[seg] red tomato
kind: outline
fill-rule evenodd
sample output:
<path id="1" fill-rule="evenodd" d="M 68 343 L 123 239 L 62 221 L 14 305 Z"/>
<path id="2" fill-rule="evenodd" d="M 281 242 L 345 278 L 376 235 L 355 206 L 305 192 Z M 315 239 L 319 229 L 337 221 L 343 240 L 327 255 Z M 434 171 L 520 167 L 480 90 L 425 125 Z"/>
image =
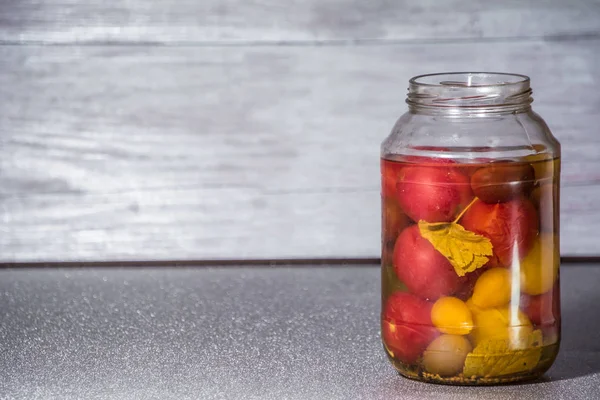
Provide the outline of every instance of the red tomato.
<path id="1" fill-rule="evenodd" d="M 411 364 L 415 362 L 432 340 L 440 334 L 438 332 L 433 325 L 431 319 L 431 313 L 432 303 L 428 302 L 408 293 L 402 293 L 398 292 L 391 295 L 388 299 L 383 310 L 382 321 L 382 337 L 384 342 L 388 349 L 394 353 L 394 357 L 407 364 Z"/>
<path id="2" fill-rule="evenodd" d="M 395 271 L 398 277 L 406 286 L 410 292 L 428 300 L 435 300 L 442 296 L 449 295 L 455 292 L 460 284 L 459 278 L 448 259 L 435 249 L 429 241 L 421 236 L 418 225 L 413 225 L 403 230 L 396 242 L 393 255 Z"/>
<path id="3" fill-rule="evenodd" d="M 401 171 L 397 185 L 397 196 L 399 203 L 406 214 L 415 221 L 424 220 L 428 222 L 450 222 L 469 204 L 473 197 L 469 178 L 456 167 L 408 166 Z"/>
<path id="4" fill-rule="evenodd" d="M 489 204 L 478 201 L 473 204 L 459 222 L 465 229 L 479 234 L 489 238 L 493 247 L 494 257 L 488 265 L 497 265 L 507 267 L 512 266 L 513 252 L 516 243 L 518 256 L 521 261 L 527 253 L 531 249 L 538 234 L 538 215 L 532 202 L 522 197 L 505 203 Z"/>

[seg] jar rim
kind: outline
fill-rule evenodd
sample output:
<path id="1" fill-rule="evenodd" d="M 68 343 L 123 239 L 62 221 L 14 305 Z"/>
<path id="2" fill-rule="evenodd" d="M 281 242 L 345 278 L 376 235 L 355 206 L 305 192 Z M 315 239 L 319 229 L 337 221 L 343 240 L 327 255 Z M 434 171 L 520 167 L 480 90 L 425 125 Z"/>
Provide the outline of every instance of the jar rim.
<path id="1" fill-rule="evenodd" d="M 490 87 L 499 87 L 513 85 L 526 85 L 530 83 L 530 77 L 526 75 L 515 73 L 498 72 L 470 71 L 462 72 L 448 72 L 423 74 L 412 77 L 408 82 L 412 85 L 435 87 L 449 87 L 466 88 L 471 87 L 475 88 Z M 504 81 L 497 81 L 489 83 L 484 82 L 480 83 L 473 82 L 473 77 L 483 80 L 487 79 L 504 78 Z M 427 82 L 427 79 L 435 80 L 440 79 L 437 83 Z M 466 81 L 454 80 L 449 80 L 459 78 L 457 77 L 466 78 Z M 440 80 L 446 76 L 448 80 Z M 509 80 L 506 78 L 516 78 Z"/>
<path id="2" fill-rule="evenodd" d="M 531 96 L 530 78 L 525 75 L 510 73 L 486 72 L 447 72 L 415 76 L 409 80 L 408 94 L 406 101 L 409 105 L 409 109 L 415 112 L 440 113 L 459 116 L 466 113 L 477 114 L 524 112 L 530 110 L 530 105 L 533 100 Z"/>

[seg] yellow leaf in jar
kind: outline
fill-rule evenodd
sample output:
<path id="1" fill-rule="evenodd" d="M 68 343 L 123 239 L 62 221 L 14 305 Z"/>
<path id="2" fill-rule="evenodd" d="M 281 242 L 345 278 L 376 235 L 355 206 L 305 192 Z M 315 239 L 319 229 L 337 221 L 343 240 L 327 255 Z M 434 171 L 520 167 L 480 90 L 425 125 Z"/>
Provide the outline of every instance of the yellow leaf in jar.
<path id="1" fill-rule="evenodd" d="M 493 255 L 493 247 L 490 240 L 483 236 L 467 230 L 459 224 L 455 222 L 449 223 L 431 223 L 421 220 L 418 224 L 421 236 L 429 241 L 434 247 L 438 251 L 448 259 L 458 276 L 463 276 L 470 272 L 472 272 L 486 264 L 489 259 L 488 257 Z"/>
<path id="2" fill-rule="evenodd" d="M 532 370 L 538 363 L 540 359 L 542 351 L 542 334 L 540 330 L 535 330 L 529 335 L 528 340 L 527 347 L 519 350 L 510 349 L 509 339 L 492 339 L 483 341 L 476 346 L 471 353 L 467 355 L 463 371 L 464 377 L 470 377 L 475 376 L 488 378 L 521 373 Z"/>

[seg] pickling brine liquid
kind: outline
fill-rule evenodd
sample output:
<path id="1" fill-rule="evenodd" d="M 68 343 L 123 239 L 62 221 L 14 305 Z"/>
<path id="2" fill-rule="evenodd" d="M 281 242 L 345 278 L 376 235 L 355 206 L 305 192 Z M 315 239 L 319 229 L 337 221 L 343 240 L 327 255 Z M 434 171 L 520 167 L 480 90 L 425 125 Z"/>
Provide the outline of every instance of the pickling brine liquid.
<path id="1" fill-rule="evenodd" d="M 537 378 L 549 368 L 557 355 L 560 338 L 558 182 L 560 160 L 538 158 L 481 162 L 411 157 L 382 159 L 382 299 L 381 332 L 385 350 L 396 369 L 404 376 L 432 382 L 458 384 L 492 384 Z"/>

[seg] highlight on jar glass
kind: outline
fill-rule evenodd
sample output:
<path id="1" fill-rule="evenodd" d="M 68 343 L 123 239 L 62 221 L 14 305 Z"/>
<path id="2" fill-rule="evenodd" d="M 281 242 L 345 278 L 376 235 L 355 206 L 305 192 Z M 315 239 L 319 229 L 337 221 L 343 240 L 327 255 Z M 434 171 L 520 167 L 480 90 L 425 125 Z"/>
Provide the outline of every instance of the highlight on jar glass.
<path id="1" fill-rule="evenodd" d="M 422 75 L 410 79 L 407 101 L 409 110 L 398 121 L 381 148 L 382 205 L 382 292 L 381 335 L 385 351 L 396 370 L 405 377 L 437 383 L 479 385 L 514 382 L 538 378 L 552 365 L 558 353 L 560 338 L 559 257 L 559 202 L 560 146 L 541 117 L 532 111 L 530 79 L 524 75 L 474 72 Z"/>

